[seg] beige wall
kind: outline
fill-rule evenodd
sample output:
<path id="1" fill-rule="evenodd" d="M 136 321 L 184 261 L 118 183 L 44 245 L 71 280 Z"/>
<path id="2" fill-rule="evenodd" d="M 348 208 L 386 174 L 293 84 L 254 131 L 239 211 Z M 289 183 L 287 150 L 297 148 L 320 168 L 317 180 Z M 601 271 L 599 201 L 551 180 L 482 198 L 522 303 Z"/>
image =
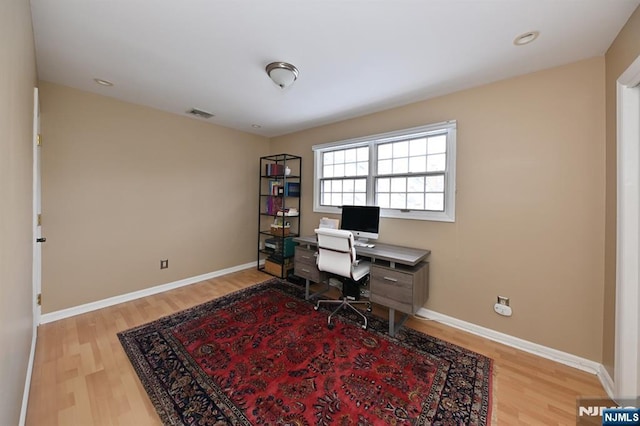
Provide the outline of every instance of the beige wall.
<path id="1" fill-rule="evenodd" d="M 32 180 L 33 90 L 36 84 L 36 69 L 29 0 L 5 0 L 0 3 L 0 339 L 2 346 L 0 353 L 0 425 L 18 425 L 32 337 L 32 296 Z"/>
<path id="2" fill-rule="evenodd" d="M 43 314 L 251 262 L 256 261 L 257 197 L 259 156 L 268 154 L 268 139 L 188 118 L 41 81 L 42 132 L 45 140 L 42 150 L 43 196 L 43 231 L 47 238 L 43 251 Z M 160 270 L 160 259 L 169 259 L 169 269 Z"/>
<path id="3" fill-rule="evenodd" d="M 617 174 L 616 157 L 617 153 L 616 144 L 616 122 L 617 118 L 616 103 L 616 83 L 618 78 L 640 54 L 640 8 L 637 8 L 608 50 L 605 57 L 606 65 L 606 187 L 605 264 L 604 313 L 603 336 L 603 364 L 613 378 L 614 368 L 615 328 L 616 253 L 616 232 Z"/>
<path id="4" fill-rule="evenodd" d="M 426 308 L 514 336 L 597 361 L 601 361 L 602 347 L 603 291 L 605 150 L 604 143 L 604 58 L 599 57 L 379 113 L 272 139 L 272 151 L 293 153 L 304 157 L 305 168 L 302 212 L 304 232 L 311 233 L 320 216 L 312 213 L 313 145 L 452 119 L 457 120 L 457 216 L 455 224 L 394 219 L 381 219 L 381 241 L 431 249 L 430 296 Z M 514 314 L 511 318 L 500 317 L 491 310 L 497 295 L 510 296 Z"/>

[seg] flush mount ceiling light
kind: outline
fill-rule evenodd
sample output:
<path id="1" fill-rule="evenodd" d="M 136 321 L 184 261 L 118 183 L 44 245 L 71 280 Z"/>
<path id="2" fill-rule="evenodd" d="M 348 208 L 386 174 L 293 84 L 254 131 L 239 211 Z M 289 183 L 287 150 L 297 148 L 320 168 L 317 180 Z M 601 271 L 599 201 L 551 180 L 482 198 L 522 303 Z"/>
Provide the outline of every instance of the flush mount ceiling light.
<path id="1" fill-rule="evenodd" d="M 530 43 L 537 39 L 539 35 L 539 31 L 531 31 L 520 35 L 515 38 L 513 42 L 514 45 L 519 46 L 525 45 Z"/>
<path id="2" fill-rule="evenodd" d="M 114 85 L 113 83 L 107 80 L 102 79 L 98 78 L 94 78 L 94 82 L 98 84 L 103 86 L 110 87 Z"/>
<path id="3" fill-rule="evenodd" d="M 299 73 L 297 68 L 293 65 L 285 62 L 272 62 L 266 66 L 266 71 L 268 75 L 279 87 L 284 89 L 292 84 L 297 78 Z"/>

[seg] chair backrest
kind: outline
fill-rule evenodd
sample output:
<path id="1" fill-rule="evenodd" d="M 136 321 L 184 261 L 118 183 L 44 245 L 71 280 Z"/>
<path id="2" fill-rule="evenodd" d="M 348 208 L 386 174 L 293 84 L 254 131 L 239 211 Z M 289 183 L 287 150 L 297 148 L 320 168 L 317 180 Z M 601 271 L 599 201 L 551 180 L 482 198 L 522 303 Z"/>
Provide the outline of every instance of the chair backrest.
<path id="1" fill-rule="evenodd" d="M 324 228 L 315 229 L 318 241 L 318 249 L 317 266 L 320 271 L 325 271 L 345 277 L 352 278 L 353 266 L 356 259 L 356 253 L 354 245 L 354 238 L 352 232 L 345 230 L 340 230 Z"/>

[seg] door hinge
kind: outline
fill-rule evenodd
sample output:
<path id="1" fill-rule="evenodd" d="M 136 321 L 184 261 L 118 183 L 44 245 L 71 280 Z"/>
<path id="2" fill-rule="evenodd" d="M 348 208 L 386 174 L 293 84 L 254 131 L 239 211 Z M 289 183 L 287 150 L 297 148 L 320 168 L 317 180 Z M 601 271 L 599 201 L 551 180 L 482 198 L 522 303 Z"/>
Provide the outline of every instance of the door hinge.
<path id="1" fill-rule="evenodd" d="M 38 134 L 37 137 L 37 146 L 41 146 L 42 143 L 41 134 Z"/>
<path id="2" fill-rule="evenodd" d="M 40 306 L 41 306 L 42 302 L 42 295 L 40 292 L 37 296 L 37 305 Z"/>
<path id="3" fill-rule="evenodd" d="M 39 214 L 37 216 L 37 226 L 41 226 L 42 224 L 42 216 L 43 215 Z"/>

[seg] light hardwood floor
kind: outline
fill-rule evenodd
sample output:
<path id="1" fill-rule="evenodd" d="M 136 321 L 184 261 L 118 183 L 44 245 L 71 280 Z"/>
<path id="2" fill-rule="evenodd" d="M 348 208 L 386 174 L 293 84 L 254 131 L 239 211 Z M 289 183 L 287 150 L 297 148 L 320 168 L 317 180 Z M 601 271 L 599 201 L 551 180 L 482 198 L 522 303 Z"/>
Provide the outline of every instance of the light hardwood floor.
<path id="1" fill-rule="evenodd" d="M 26 425 L 160 425 L 160 421 L 119 342 L 116 333 L 266 280 L 272 277 L 255 270 L 247 270 L 44 325 L 39 327 L 34 367 L 26 421 Z M 606 395 L 596 376 L 502 345 L 436 322 L 410 318 L 405 325 L 485 355 L 494 359 L 494 421 L 501 425 L 551 425 L 558 424 L 575 425 L 576 401 L 578 397 L 593 397 Z M 376 308 L 375 313 L 384 316 L 385 310 Z"/>

